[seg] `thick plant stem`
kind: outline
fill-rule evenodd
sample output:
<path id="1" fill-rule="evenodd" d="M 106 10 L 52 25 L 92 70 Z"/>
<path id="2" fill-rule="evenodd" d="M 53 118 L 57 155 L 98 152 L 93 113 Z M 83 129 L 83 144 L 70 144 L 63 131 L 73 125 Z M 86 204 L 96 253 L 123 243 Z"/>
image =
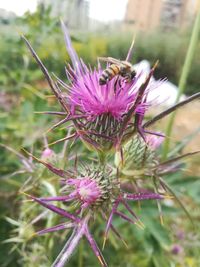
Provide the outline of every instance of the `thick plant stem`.
<path id="1" fill-rule="evenodd" d="M 199 7 L 194 24 L 192 33 L 188 49 L 180 78 L 178 88 L 179 88 L 177 96 L 175 103 L 177 103 L 180 99 L 180 98 L 183 93 L 184 92 L 188 76 L 192 63 L 194 56 L 195 49 L 198 41 L 198 37 L 200 28 L 200 9 Z M 170 137 L 172 132 L 174 121 L 175 120 L 176 112 L 174 112 L 170 117 L 167 126 L 166 131 L 166 135 L 167 137 L 164 143 L 163 152 L 163 159 L 166 159 L 169 151 L 170 145 Z"/>

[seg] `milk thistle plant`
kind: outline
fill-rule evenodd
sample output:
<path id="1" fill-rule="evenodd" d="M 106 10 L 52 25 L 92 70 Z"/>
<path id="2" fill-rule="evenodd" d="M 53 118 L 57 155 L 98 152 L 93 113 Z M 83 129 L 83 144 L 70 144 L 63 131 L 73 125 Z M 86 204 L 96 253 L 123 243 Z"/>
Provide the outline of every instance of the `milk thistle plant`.
<path id="1" fill-rule="evenodd" d="M 152 131 L 148 128 L 178 108 L 195 99 L 200 97 L 200 93 L 194 95 L 182 102 L 162 112 L 150 120 L 146 120 L 145 116 L 149 108 L 156 103 L 147 100 L 148 93 L 152 90 L 159 90 L 159 86 L 155 84 L 150 80 L 158 63 L 155 63 L 142 85 L 137 82 L 142 73 L 138 73 L 128 81 L 119 73 L 102 85 L 98 82 L 104 70 L 99 61 L 97 68 L 92 69 L 79 58 L 72 46 L 68 31 L 62 22 L 62 27 L 68 52 L 70 56 L 72 64 L 66 67 L 67 83 L 56 77 L 52 78 L 26 38 L 22 37 L 45 76 L 53 93 L 62 107 L 63 112 L 44 112 L 44 113 L 63 117 L 63 119 L 51 127 L 49 131 L 65 123 L 67 130 L 70 121 L 71 134 L 67 134 L 64 138 L 55 141 L 54 144 L 71 139 L 74 144 L 79 138 L 87 148 L 97 154 L 90 164 L 82 162 L 74 155 L 74 168 L 63 169 L 56 166 L 56 162 L 52 163 L 48 156 L 53 153 L 48 147 L 41 159 L 26 151 L 27 154 L 37 162 L 42 164 L 56 177 L 60 177 L 57 183 L 59 187 L 59 195 L 51 196 L 36 196 L 22 190 L 27 198 L 56 214 L 62 218 L 60 223 L 48 228 L 40 230 L 33 235 L 38 235 L 70 229 L 72 233 L 70 237 L 66 242 L 62 250 L 51 266 L 58 267 L 65 266 L 82 238 L 85 237 L 98 260 L 101 266 L 108 266 L 99 247 L 94 238 L 90 226 L 96 223 L 96 218 L 100 216 L 105 223 L 105 229 L 103 241 L 103 248 L 108 237 L 109 230 L 113 232 L 116 237 L 125 243 L 122 232 L 113 225 L 116 216 L 142 229 L 144 225 L 140 220 L 131 207 L 131 202 L 140 201 L 156 200 L 160 211 L 160 201 L 176 196 L 164 180 L 163 175 L 176 172 L 181 168 L 181 159 L 199 151 L 167 159 L 163 162 L 159 154 L 159 147 L 165 138 L 163 133 Z M 130 61 L 133 46 L 131 44 L 126 60 Z M 119 209 L 123 206 L 124 212 Z"/>

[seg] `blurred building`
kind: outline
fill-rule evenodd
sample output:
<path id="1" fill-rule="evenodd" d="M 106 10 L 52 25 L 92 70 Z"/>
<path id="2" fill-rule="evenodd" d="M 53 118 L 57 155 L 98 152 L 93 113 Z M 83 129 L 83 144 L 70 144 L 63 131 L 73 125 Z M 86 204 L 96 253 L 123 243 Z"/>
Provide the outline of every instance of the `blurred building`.
<path id="1" fill-rule="evenodd" d="M 160 27 L 164 29 L 184 28 L 191 24 L 194 18 L 194 14 L 200 6 L 200 0 L 128 0 L 127 8 L 124 23 L 126 29 L 133 29 L 146 31 L 150 31 Z"/>
<path id="2" fill-rule="evenodd" d="M 191 24 L 194 18 L 194 15 L 197 10 L 199 2 L 198 0 L 164 0 L 163 3 L 161 22 L 162 29 L 163 28 L 169 30 L 171 29 L 178 28 L 184 29 L 185 28 Z"/>
<path id="3" fill-rule="evenodd" d="M 133 29 L 131 28 L 147 31 L 145 30 L 150 30 L 155 28 L 159 25 L 160 21 L 161 9 L 162 5 L 161 0 L 129 0 L 127 6 L 125 17 L 125 26 L 129 29 Z"/>
<path id="4" fill-rule="evenodd" d="M 43 4 L 45 8 L 51 7 L 51 16 L 59 18 L 60 16 L 71 29 L 82 29 L 87 28 L 89 21 L 89 4 L 87 0 L 39 0 L 38 2 L 39 4 Z"/>

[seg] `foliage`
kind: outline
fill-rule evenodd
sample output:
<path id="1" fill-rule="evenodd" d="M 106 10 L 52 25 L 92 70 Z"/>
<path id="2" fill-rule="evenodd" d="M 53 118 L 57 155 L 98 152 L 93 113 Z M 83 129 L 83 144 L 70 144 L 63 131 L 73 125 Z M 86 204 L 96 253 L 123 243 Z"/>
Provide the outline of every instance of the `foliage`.
<path id="1" fill-rule="evenodd" d="M 55 101 L 48 97 L 47 85 L 43 82 L 43 76 L 30 57 L 20 37 L 14 32 L 11 25 L 9 32 L 4 32 L 0 44 L 1 63 L 0 68 L 0 85 L 7 105 L 1 108 L 0 117 L 0 142 L 7 145 L 19 151 L 22 146 L 29 149 L 34 148 L 35 154 L 41 154 L 40 148 L 43 144 L 43 134 L 55 121 L 50 116 L 36 115 L 34 111 L 54 109 Z M 164 202 L 163 207 L 165 226 L 160 225 L 157 208 L 153 202 L 144 203 L 141 208 L 135 203 L 133 207 L 145 223 L 145 229 L 141 230 L 135 227 L 128 226 L 117 219 L 114 224 L 121 228 L 129 248 L 122 247 L 115 238 L 111 235 L 105 251 L 105 257 L 110 261 L 110 266 L 141 267 L 174 266 L 195 267 L 200 265 L 199 244 L 200 239 L 198 226 L 194 229 L 183 212 L 178 208 L 173 200 Z M 48 237 L 28 240 L 35 229 L 26 223 L 31 221 L 42 210 L 34 205 L 30 206 L 18 193 L 22 185 L 29 178 L 30 173 L 11 175 L 22 168 L 19 158 L 4 147 L 0 146 L 1 174 L 0 184 L 1 188 L 0 196 L 1 204 L 0 231 L 1 241 L 12 238 L 16 246 L 11 242 L 1 243 L 0 266 L 47 266 L 58 253 L 64 241 L 63 235 L 55 234 L 52 239 Z M 16 23 L 21 30 L 26 33 L 38 54 L 50 71 L 55 71 L 58 76 L 65 79 L 64 64 L 69 58 L 65 51 L 58 21 L 50 18 L 48 9 L 43 13 L 40 9 L 33 15 L 27 13 L 22 19 L 17 19 Z M 166 33 L 157 32 L 138 36 L 136 40 L 136 47 L 134 57 L 134 63 L 145 58 L 152 63 L 159 58 L 160 65 L 156 73 L 157 78 L 168 76 L 169 80 L 177 84 L 181 71 L 188 43 L 188 34 Z M 80 56 L 87 62 L 94 64 L 98 56 L 111 56 L 117 58 L 124 58 L 132 37 L 124 33 L 119 36 L 94 35 L 90 34 L 86 37 L 77 37 L 74 31 L 73 40 L 74 46 Z M 166 180 L 181 197 L 188 209 L 196 225 L 199 219 L 199 195 L 200 181 L 198 176 L 191 176 L 181 173 L 177 175 L 166 176 Z M 53 195 L 57 182 L 40 164 L 35 164 L 34 186 L 35 194 Z M 79 250 L 68 266 L 97 266 L 95 257 L 87 249 L 82 252 L 82 247 L 86 247 L 87 243 L 83 240 Z M 190 73 L 186 93 L 191 94 L 199 90 L 200 83 L 199 79 L 200 55 L 196 54 Z M 34 226 L 37 230 L 45 225 L 49 227 L 55 223 L 56 217 L 50 214 Z M 74 147 L 77 154 L 81 153 L 84 161 L 95 156 L 89 152 L 78 143 Z M 51 133 L 48 137 L 50 143 L 59 138 L 64 137 L 63 129 Z M 172 253 L 173 244 L 180 244 L 184 251 L 176 255 Z M 96 236 L 102 236 L 103 230 L 103 222 L 99 221 L 98 226 L 95 232 Z M 72 164 L 70 160 L 70 146 L 67 150 L 65 166 Z M 57 154 L 61 153 L 61 145 L 54 148 Z M 26 239 L 25 245 L 21 242 L 21 238 Z M 61 167 L 62 163 L 58 160 L 57 165 Z M 24 232 L 19 228 L 25 225 Z M 182 230 L 184 238 L 180 236 Z M 33 255 L 39 256 L 35 259 Z M 21 224 L 19 226 L 18 217 Z"/>
<path id="2" fill-rule="evenodd" d="M 182 32 L 166 32 L 158 31 L 153 33 L 140 33 L 136 38 L 135 51 L 133 59 L 134 63 L 144 59 L 148 60 L 153 64 L 155 59 L 159 59 L 160 64 L 155 74 L 157 79 L 166 77 L 177 85 L 179 79 L 188 45 L 190 33 L 190 31 Z M 69 62 L 69 58 L 63 45 L 63 40 L 60 33 L 59 21 L 50 17 L 50 9 L 44 10 L 42 5 L 34 14 L 27 13 L 24 17 L 16 19 L 17 31 L 22 32 L 26 35 L 35 48 L 49 70 L 56 71 L 55 74 L 63 78 L 65 77 L 63 62 Z M 35 64 L 30 59 L 19 35 L 13 28 L 12 25 L 6 25 L 5 31 L 2 26 L 2 37 L 0 47 L 1 60 L 0 71 L 0 84 L 4 90 L 18 91 L 23 82 L 31 82 L 42 77 Z M 111 35 L 100 33 L 96 34 L 86 33 L 84 37 L 73 32 L 72 35 L 73 44 L 80 57 L 94 66 L 97 56 L 110 56 L 121 59 L 125 58 L 126 52 L 129 46 L 132 35 L 120 31 L 120 35 L 115 33 Z M 197 52 L 199 48 L 200 44 L 199 41 L 189 76 L 186 92 L 188 95 L 198 91 L 200 84 L 198 76 L 200 57 Z"/>

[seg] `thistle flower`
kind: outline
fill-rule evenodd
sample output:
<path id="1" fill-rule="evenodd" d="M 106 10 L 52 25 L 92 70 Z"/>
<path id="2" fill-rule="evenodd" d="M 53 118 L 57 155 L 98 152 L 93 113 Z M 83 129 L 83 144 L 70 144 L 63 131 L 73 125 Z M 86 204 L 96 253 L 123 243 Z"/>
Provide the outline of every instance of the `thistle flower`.
<path id="1" fill-rule="evenodd" d="M 148 176 L 158 179 L 162 189 L 173 192 L 162 178 L 162 175 L 179 169 L 178 161 L 184 157 L 198 152 L 189 153 L 163 162 L 156 156 L 156 150 L 162 141 L 163 135 L 149 131 L 148 127 L 178 108 L 191 101 L 200 97 L 199 93 L 159 114 L 143 124 L 145 113 L 153 103 L 147 101 L 148 92 L 155 88 L 150 81 L 157 63 L 153 67 L 142 85 L 138 85 L 139 73 L 131 80 L 127 82 L 119 75 L 106 83 L 106 85 L 100 85 L 99 80 L 103 70 L 99 63 L 98 68 L 93 70 L 89 67 L 78 57 L 73 48 L 66 28 L 62 23 L 67 48 L 73 64 L 66 69 L 69 84 L 64 82 L 57 78 L 53 80 L 37 55 L 27 40 L 23 37 L 32 54 L 41 68 L 53 92 L 64 110 L 64 112 L 43 112 L 49 114 L 63 116 L 62 120 L 51 127 L 50 131 L 66 122 L 72 121 L 73 133 L 54 143 L 73 138 L 79 138 L 90 148 L 97 150 L 103 159 L 112 149 L 120 150 L 120 160 L 116 168 L 107 167 L 104 159 L 103 164 L 79 167 L 72 171 L 67 171 L 54 167 L 51 163 L 27 154 L 45 166 L 56 175 L 62 177 L 63 186 L 61 190 L 62 196 L 38 197 L 27 195 L 31 199 L 51 211 L 67 219 L 67 221 L 47 229 L 40 230 L 36 234 L 40 235 L 51 232 L 67 229 L 72 229 L 72 234 L 52 266 L 62 267 L 72 254 L 82 237 L 85 236 L 89 244 L 102 266 L 108 266 L 102 254 L 89 229 L 90 224 L 95 222 L 95 217 L 101 215 L 106 223 L 104 246 L 110 229 L 123 242 L 120 232 L 113 226 L 113 220 L 116 215 L 124 220 L 141 227 L 141 222 L 132 210 L 128 203 L 130 201 L 154 199 L 158 201 L 166 197 L 159 193 L 155 180 L 154 192 L 150 192 L 145 189 L 141 189 L 130 193 L 125 191 L 120 174 L 134 178 L 138 178 L 136 173 L 124 174 L 124 164 L 130 163 L 132 158 L 132 169 L 142 171 L 139 178 Z M 120 204 L 125 208 L 128 215 L 118 210 Z M 126 59 L 129 61 L 132 48 L 132 44 Z M 61 202 L 59 206 L 50 203 L 54 201 Z M 157 138 L 150 137 L 146 134 L 161 136 Z M 61 88 L 65 90 L 64 94 Z"/>
<path id="2" fill-rule="evenodd" d="M 103 71 L 101 66 L 98 62 L 98 68 L 93 70 L 84 63 L 78 56 L 73 48 L 67 29 L 61 22 L 67 49 L 72 62 L 72 66 L 68 65 L 66 72 L 68 79 L 68 84 L 58 78 L 54 81 L 26 38 L 22 36 L 31 52 L 44 74 L 54 94 L 64 110 L 64 112 L 42 112 L 45 114 L 57 115 L 65 117 L 49 129 L 50 130 L 72 120 L 75 132 L 71 135 L 59 140 L 54 143 L 74 138 L 79 138 L 90 148 L 98 150 L 100 152 L 110 151 L 114 148 L 120 150 L 123 144 L 127 142 L 133 136 L 139 134 L 145 140 L 145 133 L 157 134 L 147 129 L 147 128 L 180 107 L 200 97 L 200 92 L 162 112 L 149 121 L 143 123 L 145 114 L 149 107 L 153 105 L 153 101 L 148 102 L 147 97 L 149 91 L 159 88 L 159 83 L 154 83 L 150 80 L 158 63 L 157 61 L 147 76 L 145 81 L 141 84 L 139 80 L 141 73 L 137 73 L 135 77 L 128 82 L 122 77 L 118 75 L 104 85 L 99 85 L 99 79 Z M 127 55 L 126 60 L 129 61 L 132 53 L 133 41 Z M 64 93 L 61 89 L 61 86 L 65 91 Z"/>
<path id="3" fill-rule="evenodd" d="M 94 180 L 88 177 L 84 177 L 86 178 L 70 179 L 67 182 L 67 184 L 75 187 L 74 191 L 69 195 L 70 197 L 78 199 L 81 203 L 82 202 L 84 203 L 80 206 L 83 208 L 85 208 L 91 205 L 97 201 L 99 199 L 100 199 L 102 194 L 98 185 Z"/>
<path id="4" fill-rule="evenodd" d="M 62 23 L 67 49 L 72 61 L 72 66 L 68 65 L 66 72 L 69 84 L 64 82 L 59 79 L 55 82 L 48 76 L 48 80 L 52 89 L 65 111 L 65 113 L 55 112 L 47 112 L 45 113 L 65 116 L 65 118 L 53 126 L 51 130 L 68 121 L 72 121 L 74 126 L 75 132 L 72 136 L 64 138 L 60 141 L 72 138 L 80 138 L 90 148 L 94 148 L 99 151 L 109 151 L 113 148 L 119 149 L 122 143 L 126 142 L 130 137 L 138 133 L 144 138 L 144 134 L 145 130 L 141 128 L 144 115 L 147 110 L 152 104 L 152 102 L 147 102 L 147 98 L 148 92 L 156 87 L 150 80 L 157 65 L 156 63 L 142 85 L 138 81 L 141 73 L 137 73 L 135 77 L 128 81 L 124 78 L 118 75 L 104 85 L 98 84 L 103 70 L 99 62 L 97 69 L 92 70 L 91 68 L 86 66 L 84 62 L 78 57 L 72 46 L 68 32 L 64 24 Z M 27 40 L 23 37 L 32 53 L 36 59 L 45 74 L 48 75 L 47 71 Z M 63 94 L 59 86 L 63 87 L 68 93 Z M 129 60 L 132 49 L 132 45 L 126 59 Z"/>
<path id="5" fill-rule="evenodd" d="M 85 166 L 80 169 L 82 170 L 66 171 L 59 169 L 48 163 L 33 156 L 33 158 L 47 167 L 52 172 L 62 178 L 63 187 L 61 196 L 45 197 L 36 197 L 26 194 L 29 198 L 55 213 L 67 219 L 67 222 L 65 222 L 47 229 L 41 230 L 36 233 L 36 235 L 41 235 L 46 233 L 68 229 L 72 229 L 72 234 L 70 238 L 66 243 L 63 249 L 52 266 L 62 267 L 69 258 L 83 236 L 85 236 L 89 243 L 91 248 L 101 264 L 101 266 L 108 266 L 98 246 L 89 230 L 89 223 L 96 215 L 100 215 L 107 221 L 106 230 L 105 228 L 104 247 L 108 232 L 111 229 L 116 236 L 118 238 L 124 242 L 121 235 L 112 223 L 115 214 L 124 220 L 141 227 L 142 224 L 127 202 L 131 201 L 155 199 L 160 200 L 165 197 L 161 194 L 149 192 L 134 193 L 124 192 L 121 188 L 118 178 L 113 175 L 109 169 L 105 168 L 93 168 Z M 123 205 L 130 215 L 131 217 L 118 210 L 119 204 Z M 54 201 L 63 202 L 64 209 L 50 203 Z M 70 208 L 74 208 L 74 212 L 68 212 L 67 209 L 66 203 L 71 203 Z"/>
<path id="6" fill-rule="evenodd" d="M 65 36 L 68 51 L 71 57 L 74 69 L 70 67 L 66 70 L 68 79 L 72 82 L 70 86 L 64 85 L 68 90 L 67 103 L 68 101 L 71 117 L 75 119 L 75 124 L 77 129 L 77 133 L 81 139 L 91 146 L 102 151 L 113 149 L 113 147 L 118 148 L 125 141 L 137 132 L 144 138 L 144 133 L 140 126 L 145 113 L 151 103 L 147 103 L 147 93 L 154 88 L 152 86 L 149 82 L 156 66 L 154 66 L 145 81 L 142 85 L 137 83 L 141 73 L 138 73 L 132 80 L 128 82 L 122 77 L 118 75 L 104 85 L 99 85 L 99 80 L 102 74 L 103 70 L 99 63 L 97 69 L 92 70 L 86 66 L 82 60 L 79 60 L 75 52 L 71 47 L 71 42 L 67 31 L 63 23 L 62 25 Z M 127 54 L 130 55 L 131 51 Z"/>

